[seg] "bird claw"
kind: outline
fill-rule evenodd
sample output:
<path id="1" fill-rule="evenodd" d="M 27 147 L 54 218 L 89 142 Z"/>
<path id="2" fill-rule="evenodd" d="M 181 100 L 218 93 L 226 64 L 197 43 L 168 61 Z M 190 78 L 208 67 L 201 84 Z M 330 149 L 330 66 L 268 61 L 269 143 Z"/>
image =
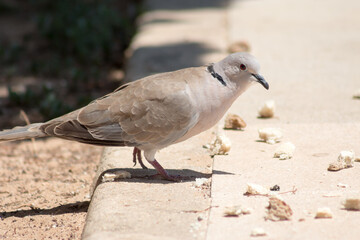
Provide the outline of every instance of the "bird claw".
<path id="1" fill-rule="evenodd" d="M 154 161 L 149 161 L 150 164 L 156 169 L 158 173 L 154 175 L 150 176 L 150 178 L 161 179 L 170 181 L 175 182 L 180 182 L 184 180 L 188 180 L 191 178 L 189 177 L 184 177 L 177 175 L 178 176 L 170 175 L 169 175 L 165 169 L 154 159 Z"/>
<path id="2" fill-rule="evenodd" d="M 141 151 L 141 150 L 136 147 L 134 147 L 133 154 L 133 163 L 134 163 L 133 167 L 135 167 L 137 163 L 138 161 L 140 165 L 143 169 L 148 169 L 144 164 L 142 160 Z"/>

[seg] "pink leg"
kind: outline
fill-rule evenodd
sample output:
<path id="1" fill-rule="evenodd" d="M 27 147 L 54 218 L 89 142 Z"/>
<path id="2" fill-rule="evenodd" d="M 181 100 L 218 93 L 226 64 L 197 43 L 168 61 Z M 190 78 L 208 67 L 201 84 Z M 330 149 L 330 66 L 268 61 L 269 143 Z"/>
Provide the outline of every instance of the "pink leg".
<path id="1" fill-rule="evenodd" d="M 187 178 L 179 176 L 173 176 L 168 174 L 166 170 L 155 160 L 153 161 L 149 161 L 150 164 L 156 169 L 158 173 L 157 175 L 159 175 L 166 180 L 171 181 L 179 182 L 180 181 Z"/>
<path id="2" fill-rule="evenodd" d="M 141 150 L 136 147 L 134 147 L 133 154 L 133 158 L 134 166 L 135 166 L 137 162 L 137 160 L 143 169 L 147 169 L 147 168 L 144 164 L 142 160 L 141 151 Z"/>

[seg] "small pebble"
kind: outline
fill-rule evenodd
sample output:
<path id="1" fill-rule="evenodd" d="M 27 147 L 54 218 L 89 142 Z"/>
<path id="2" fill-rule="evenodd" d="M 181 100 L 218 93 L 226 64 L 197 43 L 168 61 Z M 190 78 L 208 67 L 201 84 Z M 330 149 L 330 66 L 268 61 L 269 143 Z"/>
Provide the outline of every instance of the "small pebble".
<path id="1" fill-rule="evenodd" d="M 343 188 L 347 188 L 350 186 L 347 184 L 339 183 L 338 182 L 337 187 Z"/>
<path id="2" fill-rule="evenodd" d="M 274 185 L 274 186 L 270 188 L 270 191 L 280 191 L 280 186 L 278 185 Z"/>
<path id="3" fill-rule="evenodd" d="M 334 162 L 330 163 L 327 169 L 329 171 L 338 171 L 344 169 L 345 167 L 344 163 L 336 161 L 337 162 Z"/>

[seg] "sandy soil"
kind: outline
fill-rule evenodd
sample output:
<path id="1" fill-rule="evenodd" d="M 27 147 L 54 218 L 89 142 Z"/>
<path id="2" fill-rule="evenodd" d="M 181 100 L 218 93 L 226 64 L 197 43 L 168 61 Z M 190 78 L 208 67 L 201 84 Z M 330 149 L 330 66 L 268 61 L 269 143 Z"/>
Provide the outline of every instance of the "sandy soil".
<path id="1" fill-rule="evenodd" d="M 0 239 L 80 239 L 89 203 L 89 191 L 96 169 L 102 149 L 101 147 L 96 147 L 55 139 L 47 139 L 43 140 L 37 140 L 33 145 L 32 141 L 1 144 L 0 153 Z"/>

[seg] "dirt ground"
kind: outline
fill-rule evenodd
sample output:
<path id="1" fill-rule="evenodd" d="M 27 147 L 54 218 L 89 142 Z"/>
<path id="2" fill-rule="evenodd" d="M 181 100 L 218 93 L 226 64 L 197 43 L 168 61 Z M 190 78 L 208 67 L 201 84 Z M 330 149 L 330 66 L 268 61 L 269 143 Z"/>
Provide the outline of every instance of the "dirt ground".
<path id="1" fill-rule="evenodd" d="M 89 192 L 100 156 L 102 148 L 55 139 L 37 140 L 34 144 L 30 141 L 1 144 L 0 153 L 0 239 L 80 239 L 90 199 Z"/>

